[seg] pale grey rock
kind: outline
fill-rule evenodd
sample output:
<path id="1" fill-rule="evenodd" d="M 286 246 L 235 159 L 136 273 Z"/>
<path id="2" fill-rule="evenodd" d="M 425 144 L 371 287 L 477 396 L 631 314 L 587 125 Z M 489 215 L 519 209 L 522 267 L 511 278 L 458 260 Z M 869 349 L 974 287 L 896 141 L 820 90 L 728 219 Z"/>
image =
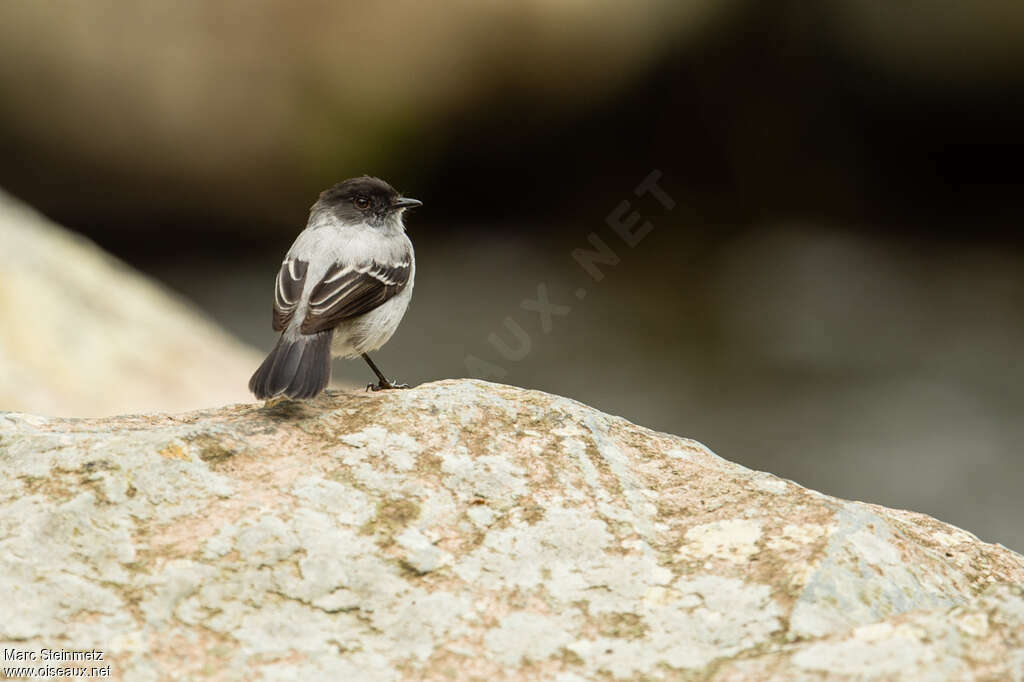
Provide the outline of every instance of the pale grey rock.
<path id="1" fill-rule="evenodd" d="M 180 411 L 248 400 L 247 381 L 261 359 L 258 353 L 234 339 L 173 294 L 127 266 L 82 237 L 63 229 L 0 191 L 0 409 L 53 415 L 98 416 L 140 411 Z"/>
<path id="2" fill-rule="evenodd" d="M 6 597 L 0 648 L 95 647 L 107 652 L 115 679 L 198 679 L 557 679 L 845 680 L 1022 679 L 1024 668 L 1024 557 L 928 517 L 829 497 L 721 459 L 696 442 L 644 429 L 561 397 L 476 381 L 444 381 L 407 391 L 330 393 L 306 404 L 243 405 L 187 414 L 71 420 L 0 412 L 0 460 L 7 484 L 0 492 L 0 593 Z"/>

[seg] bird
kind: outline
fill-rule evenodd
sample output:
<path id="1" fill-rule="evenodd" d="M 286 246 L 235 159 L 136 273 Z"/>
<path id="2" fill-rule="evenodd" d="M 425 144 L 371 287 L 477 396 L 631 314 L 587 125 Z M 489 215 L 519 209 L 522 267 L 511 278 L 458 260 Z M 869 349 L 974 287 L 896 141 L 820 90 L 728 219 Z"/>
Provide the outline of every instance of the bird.
<path id="1" fill-rule="evenodd" d="M 282 262 L 275 281 L 272 326 L 280 334 L 275 345 L 249 381 L 249 390 L 261 401 L 283 395 L 292 399 L 310 399 L 322 392 L 330 380 L 332 355 L 347 358 L 362 356 L 379 381 L 367 386 L 367 390 L 401 389 L 409 386 L 388 380 L 367 354 L 382 347 L 397 329 L 409 305 L 413 289 L 416 265 L 413 246 L 405 231 L 403 215 L 406 210 L 421 206 L 423 202 L 403 196 L 384 180 L 366 175 L 341 181 L 320 194 L 310 210 L 307 226 L 297 237 Z"/>

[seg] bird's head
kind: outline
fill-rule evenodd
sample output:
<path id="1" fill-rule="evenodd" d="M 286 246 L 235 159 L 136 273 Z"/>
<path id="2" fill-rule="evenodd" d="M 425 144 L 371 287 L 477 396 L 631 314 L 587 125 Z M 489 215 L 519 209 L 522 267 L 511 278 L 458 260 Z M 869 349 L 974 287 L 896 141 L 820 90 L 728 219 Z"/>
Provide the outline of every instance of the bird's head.
<path id="1" fill-rule="evenodd" d="M 420 201 L 402 196 L 388 183 L 378 178 L 366 176 L 345 180 L 322 192 L 317 203 L 314 207 L 314 212 L 318 208 L 329 212 L 336 218 L 346 224 L 367 224 L 378 228 L 390 225 L 401 227 L 401 216 L 404 210 L 422 205 Z"/>

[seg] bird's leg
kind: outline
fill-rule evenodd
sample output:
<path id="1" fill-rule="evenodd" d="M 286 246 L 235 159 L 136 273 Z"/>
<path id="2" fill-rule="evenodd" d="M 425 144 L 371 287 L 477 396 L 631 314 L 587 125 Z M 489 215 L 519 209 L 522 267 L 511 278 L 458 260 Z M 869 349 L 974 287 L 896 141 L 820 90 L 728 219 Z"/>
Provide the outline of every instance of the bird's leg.
<path id="1" fill-rule="evenodd" d="M 377 367 L 366 353 L 362 353 L 361 356 L 367 363 L 379 380 L 378 384 L 368 384 L 366 390 L 376 391 L 390 389 L 405 389 L 409 388 L 409 384 L 400 384 L 394 383 L 388 380 Z"/>

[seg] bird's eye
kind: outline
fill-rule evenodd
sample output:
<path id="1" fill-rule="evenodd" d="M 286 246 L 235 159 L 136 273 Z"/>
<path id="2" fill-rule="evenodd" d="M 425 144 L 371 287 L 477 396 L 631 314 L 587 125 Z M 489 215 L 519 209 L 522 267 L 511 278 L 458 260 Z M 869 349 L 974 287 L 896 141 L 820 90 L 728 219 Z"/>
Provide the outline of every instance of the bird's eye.
<path id="1" fill-rule="evenodd" d="M 363 210 L 367 209 L 369 207 L 370 203 L 369 199 L 365 197 L 360 196 L 355 198 L 354 204 L 358 209 Z"/>

